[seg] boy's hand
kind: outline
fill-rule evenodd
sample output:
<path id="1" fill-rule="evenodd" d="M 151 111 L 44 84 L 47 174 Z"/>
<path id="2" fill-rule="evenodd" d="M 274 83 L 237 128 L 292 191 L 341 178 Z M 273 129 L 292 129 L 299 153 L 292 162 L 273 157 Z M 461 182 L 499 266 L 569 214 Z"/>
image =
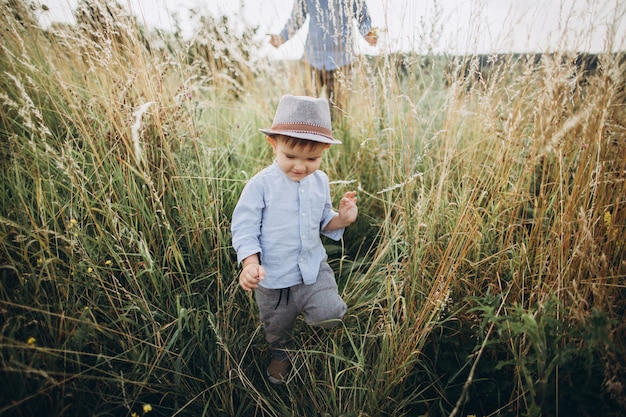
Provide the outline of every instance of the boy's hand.
<path id="1" fill-rule="evenodd" d="M 352 223 L 356 220 L 358 213 L 358 208 L 356 204 L 356 192 L 351 191 L 345 193 L 340 201 L 339 205 L 338 210 L 339 217 L 344 224 L 348 225 Z"/>
<path id="2" fill-rule="evenodd" d="M 259 282 L 265 278 L 265 270 L 260 264 L 256 263 L 250 263 L 245 265 L 239 277 L 239 284 L 244 290 L 249 291 L 258 287 Z"/>

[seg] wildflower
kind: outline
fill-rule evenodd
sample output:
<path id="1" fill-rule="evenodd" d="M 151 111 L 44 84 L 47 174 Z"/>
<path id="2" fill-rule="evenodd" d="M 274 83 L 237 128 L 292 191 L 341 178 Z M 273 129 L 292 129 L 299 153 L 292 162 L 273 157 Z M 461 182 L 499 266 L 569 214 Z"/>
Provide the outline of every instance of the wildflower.
<path id="1" fill-rule="evenodd" d="M 144 404 L 143 406 L 143 410 L 144 414 L 146 414 L 150 412 L 151 410 L 152 412 L 152 406 L 149 404 Z"/>
<path id="2" fill-rule="evenodd" d="M 29 337 L 27 340 L 27 344 L 30 346 L 34 346 L 36 342 L 36 339 L 33 337 Z"/>
<path id="3" fill-rule="evenodd" d="M 112 263 L 112 261 L 110 260 L 106 260 L 105 263 L 106 266 L 110 266 Z"/>
<path id="4" fill-rule="evenodd" d="M 71 220 L 70 218 L 69 224 L 70 228 L 76 225 L 77 224 L 77 220 L 72 218 Z"/>
<path id="5" fill-rule="evenodd" d="M 604 221 L 605 227 L 607 230 L 607 236 L 612 239 L 616 239 L 618 230 L 615 228 L 612 229 L 611 224 L 612 226 L 612 215 L 610 211 L 606 211 L 604 215 Z"/>
<path id="6" fill-rule="evenodd" d="M 612 215 L 610 211 L 606 211 L 604 215 L 604 220 L 605 226 L 607 229 L 610 228 L 612 219 Z"/>
<path id="7" fill-rule="evenodd" d="M 37 260 L 37 265 L 39 265 L 39 266 L 43 264 L 43 258 L 41 257 L 40 256 Z"/>
<path id="8" fill-rule="evenodd" d="M 87 269 L 87 273 L 91 273 L 93 272 L 93 268 L 92 267 L 88 267 Z"/>
<path id="9" fill-rule="evenodd" d="M 136 412 L 132 412 L 131 415 L 131 417 L 139 417 L 139 416 Z"/>

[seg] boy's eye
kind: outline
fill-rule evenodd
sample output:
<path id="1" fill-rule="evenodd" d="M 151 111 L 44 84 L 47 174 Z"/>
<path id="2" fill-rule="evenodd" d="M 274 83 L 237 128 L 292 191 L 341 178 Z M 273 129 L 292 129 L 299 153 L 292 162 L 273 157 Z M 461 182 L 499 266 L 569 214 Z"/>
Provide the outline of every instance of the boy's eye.
<path id="1" fill-rule="evenodd" d="M 307 159 L 310 160 L 308 161 L 314 162 L 318 160 L 318 158 L 316 157 L 312 157 Z"/>

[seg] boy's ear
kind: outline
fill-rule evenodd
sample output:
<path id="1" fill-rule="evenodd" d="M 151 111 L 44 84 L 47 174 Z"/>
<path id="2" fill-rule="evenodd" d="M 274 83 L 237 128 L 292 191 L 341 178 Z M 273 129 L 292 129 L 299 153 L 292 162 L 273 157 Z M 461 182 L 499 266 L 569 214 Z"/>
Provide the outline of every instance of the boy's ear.
<path id="1" fill-rule="evenodd" d="M 276 138 L 272 136 L 267 136 L 266 139 L 271 146 L 274 152 L 275 154 L 277 150 L 277 145 Z"/>
<path id="2" fill-rule="evenodd" d="M 329 144 L 325 144 L 324 149 L 326 149 L 330 148 L 331 145 Z"/>

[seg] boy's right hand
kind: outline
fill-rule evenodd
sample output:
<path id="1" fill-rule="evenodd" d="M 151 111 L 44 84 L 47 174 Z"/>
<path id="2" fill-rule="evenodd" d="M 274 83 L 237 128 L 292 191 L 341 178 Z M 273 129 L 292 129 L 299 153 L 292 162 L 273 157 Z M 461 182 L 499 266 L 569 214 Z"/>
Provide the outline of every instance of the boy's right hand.
<path id="1" fill-rule="evenodd" d="M 258 287 L 259 282 L 265 278 L 265 270 L 260 264 L 256 263 L 250 263 L 245 265 L 239 277 L 239 284 L 244 290 L 249 291 Z"/>

